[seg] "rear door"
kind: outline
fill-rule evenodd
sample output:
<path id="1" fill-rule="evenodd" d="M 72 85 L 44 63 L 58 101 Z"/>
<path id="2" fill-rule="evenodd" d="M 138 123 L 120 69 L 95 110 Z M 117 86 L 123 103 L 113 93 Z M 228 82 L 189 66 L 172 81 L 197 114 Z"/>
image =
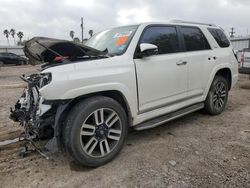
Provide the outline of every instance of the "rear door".
<path id="1" fill-rule="evenodd" d="M 180 40 L 176 26 L 150 26 L 146 28 L 142 34 L 141 38 L 139 42 L 138 46 L 142 43 L 148 43 L 156 45 L 158 48 L 158 54 L 156 55 L 140 58 L 134 59 L 135 64 L 137 73 L 138 91 L 139 105 L 139 109 L 140 113 L 156 109 L 157 108 L 173 105 L 184 100 L 186 96 L 188 80 L 187 77 L 188 77 L 187 72 L 188 70 L 187 65 L 185 62 L 185 54 L 181 53 L 181 49 Z"/>
<path id="2" fill-rule="evenodd" d="M 180 29 L 184 43 L 186 53 L 186 60 L 188 64 L 188 87 L 187 98 L 190 99 L 197 97 L 202 96 L 206 86 L 212 69 L 216 60 L 216 58 L 213 54 L 210 46 L 205 36 L 201 30 L 200 28 L 191 26 L 180 26 Z"/>

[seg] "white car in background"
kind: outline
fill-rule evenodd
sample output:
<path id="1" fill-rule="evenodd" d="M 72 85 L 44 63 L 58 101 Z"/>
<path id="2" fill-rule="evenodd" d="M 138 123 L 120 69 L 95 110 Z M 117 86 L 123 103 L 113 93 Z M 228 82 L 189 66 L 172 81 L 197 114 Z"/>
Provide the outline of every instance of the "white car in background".
<path id="1" fill-rule="evenodd" d="M 45 62 L 41 73 L 21 78 L 28 82 L 28 87 L 11 112 L 11 118 L 25 127 L 25 139 L 30 142 L 45 136 L 52 137 L 46 147 L 50 149 L 56 148 L 65 151 L 76 161 L 80 164 L 93 167 L 102 165 L 112 160 L 123 147 L 129 127 L 139 130 L 152 128 L 187 114 L 204 108 L 206 112 L 212 115 L 217 115 L 223 112 L 227 103 L 229 90 L 235 85 L 238 77 L 238 63 L 228 39 L 222 30 L 217 25 L 179 21 L 174 22 L 148 23 L 114 28 L 98 33 L 89 39 L 84 45 L 67 41 L 44 38 L 34 38 L 27 42 L 24 49 L 27 56 L 36 61 Z"/>

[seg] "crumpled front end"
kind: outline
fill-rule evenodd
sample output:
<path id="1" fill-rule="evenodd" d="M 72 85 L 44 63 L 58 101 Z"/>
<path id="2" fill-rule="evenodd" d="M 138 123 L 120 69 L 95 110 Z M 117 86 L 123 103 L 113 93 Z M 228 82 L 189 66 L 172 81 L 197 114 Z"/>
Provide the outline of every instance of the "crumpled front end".
<path id="1" fill-rule="evenodd" d="M 52 78 L 50 73 L 41 73 L 39 74 L 33 74 L 27 77 L 23 76 L 20 78 L 26 82 L 27 82 L 27 86 L 24 90 L 20 98 L 15 105 L 14 109 L 11 110 L 10 118 L 14 121 L 19 123 L 23 127 L 25 131 L 23 136 L 25 140 L 30 140 L 46 138 L 53 136 L 53 130 L 51 126 L 53 124 L 54 120 L 52 109 L 52 105 L 44 104 L 44 100 L 40 94 L 39 89 L 50 82 Z"/>

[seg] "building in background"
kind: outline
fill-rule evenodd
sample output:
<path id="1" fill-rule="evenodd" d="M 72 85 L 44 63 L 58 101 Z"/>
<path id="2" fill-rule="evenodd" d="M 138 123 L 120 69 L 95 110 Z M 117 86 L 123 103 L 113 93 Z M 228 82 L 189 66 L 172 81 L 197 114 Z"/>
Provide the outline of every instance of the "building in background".
<path id="1" fill-rule="evenodd" d="M 230 40 L 232 44 L 234 50 L 237 51 L 241 51 L 246 48 L 250 48 L 250 36 L 246 36 L 244 37 L 236 37 L 230 38 Z"/>
<path id="2" fill-rule="evenodd" d="M 26 56 L 24 55 L 23 46 L 0 46 L 0 52 L 6 52 L 13 53 L 20 56 Z"/>

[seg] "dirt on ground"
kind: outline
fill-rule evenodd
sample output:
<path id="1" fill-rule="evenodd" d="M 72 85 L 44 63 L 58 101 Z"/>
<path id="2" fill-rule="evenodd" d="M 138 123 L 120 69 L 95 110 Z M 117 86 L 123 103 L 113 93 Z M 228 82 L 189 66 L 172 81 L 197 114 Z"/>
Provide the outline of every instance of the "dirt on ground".
<path id="1" fill-rule="evenodd" d="M 122 151 L 112 162 L 98 168 L 90 168 L 82 167 L 77 165 L 62 153 L 57 153 L 49 156 L 49 161 L 37 153 L 32 153 L 24 158 L 17 155 L 23 145 L 19 142 L 0 146 L 0 187 L 108 187 L 210 187 L 236 187 L 245 188 L 250 187 L 250 81 L 248 76 L 240 76 L 239 82 L 230 92 L 228 103 L 225 112 L 217 116 L 210 116 L 200 112 L 196 112 L 176 120 L 153 129 L 139 132 L 133 131 L 129 133 L 126 144 Z M 8 140 L 17 138 L 22 131 L 21 127 L 9 120 L 9 108 L 14 105 L 16 101 L 22 92 L 24 84 L 18 77 L 22 74 L 31 73 L 37 70 L 40 67 L 28 66 L 0 67 L 0 141 Z"/>

